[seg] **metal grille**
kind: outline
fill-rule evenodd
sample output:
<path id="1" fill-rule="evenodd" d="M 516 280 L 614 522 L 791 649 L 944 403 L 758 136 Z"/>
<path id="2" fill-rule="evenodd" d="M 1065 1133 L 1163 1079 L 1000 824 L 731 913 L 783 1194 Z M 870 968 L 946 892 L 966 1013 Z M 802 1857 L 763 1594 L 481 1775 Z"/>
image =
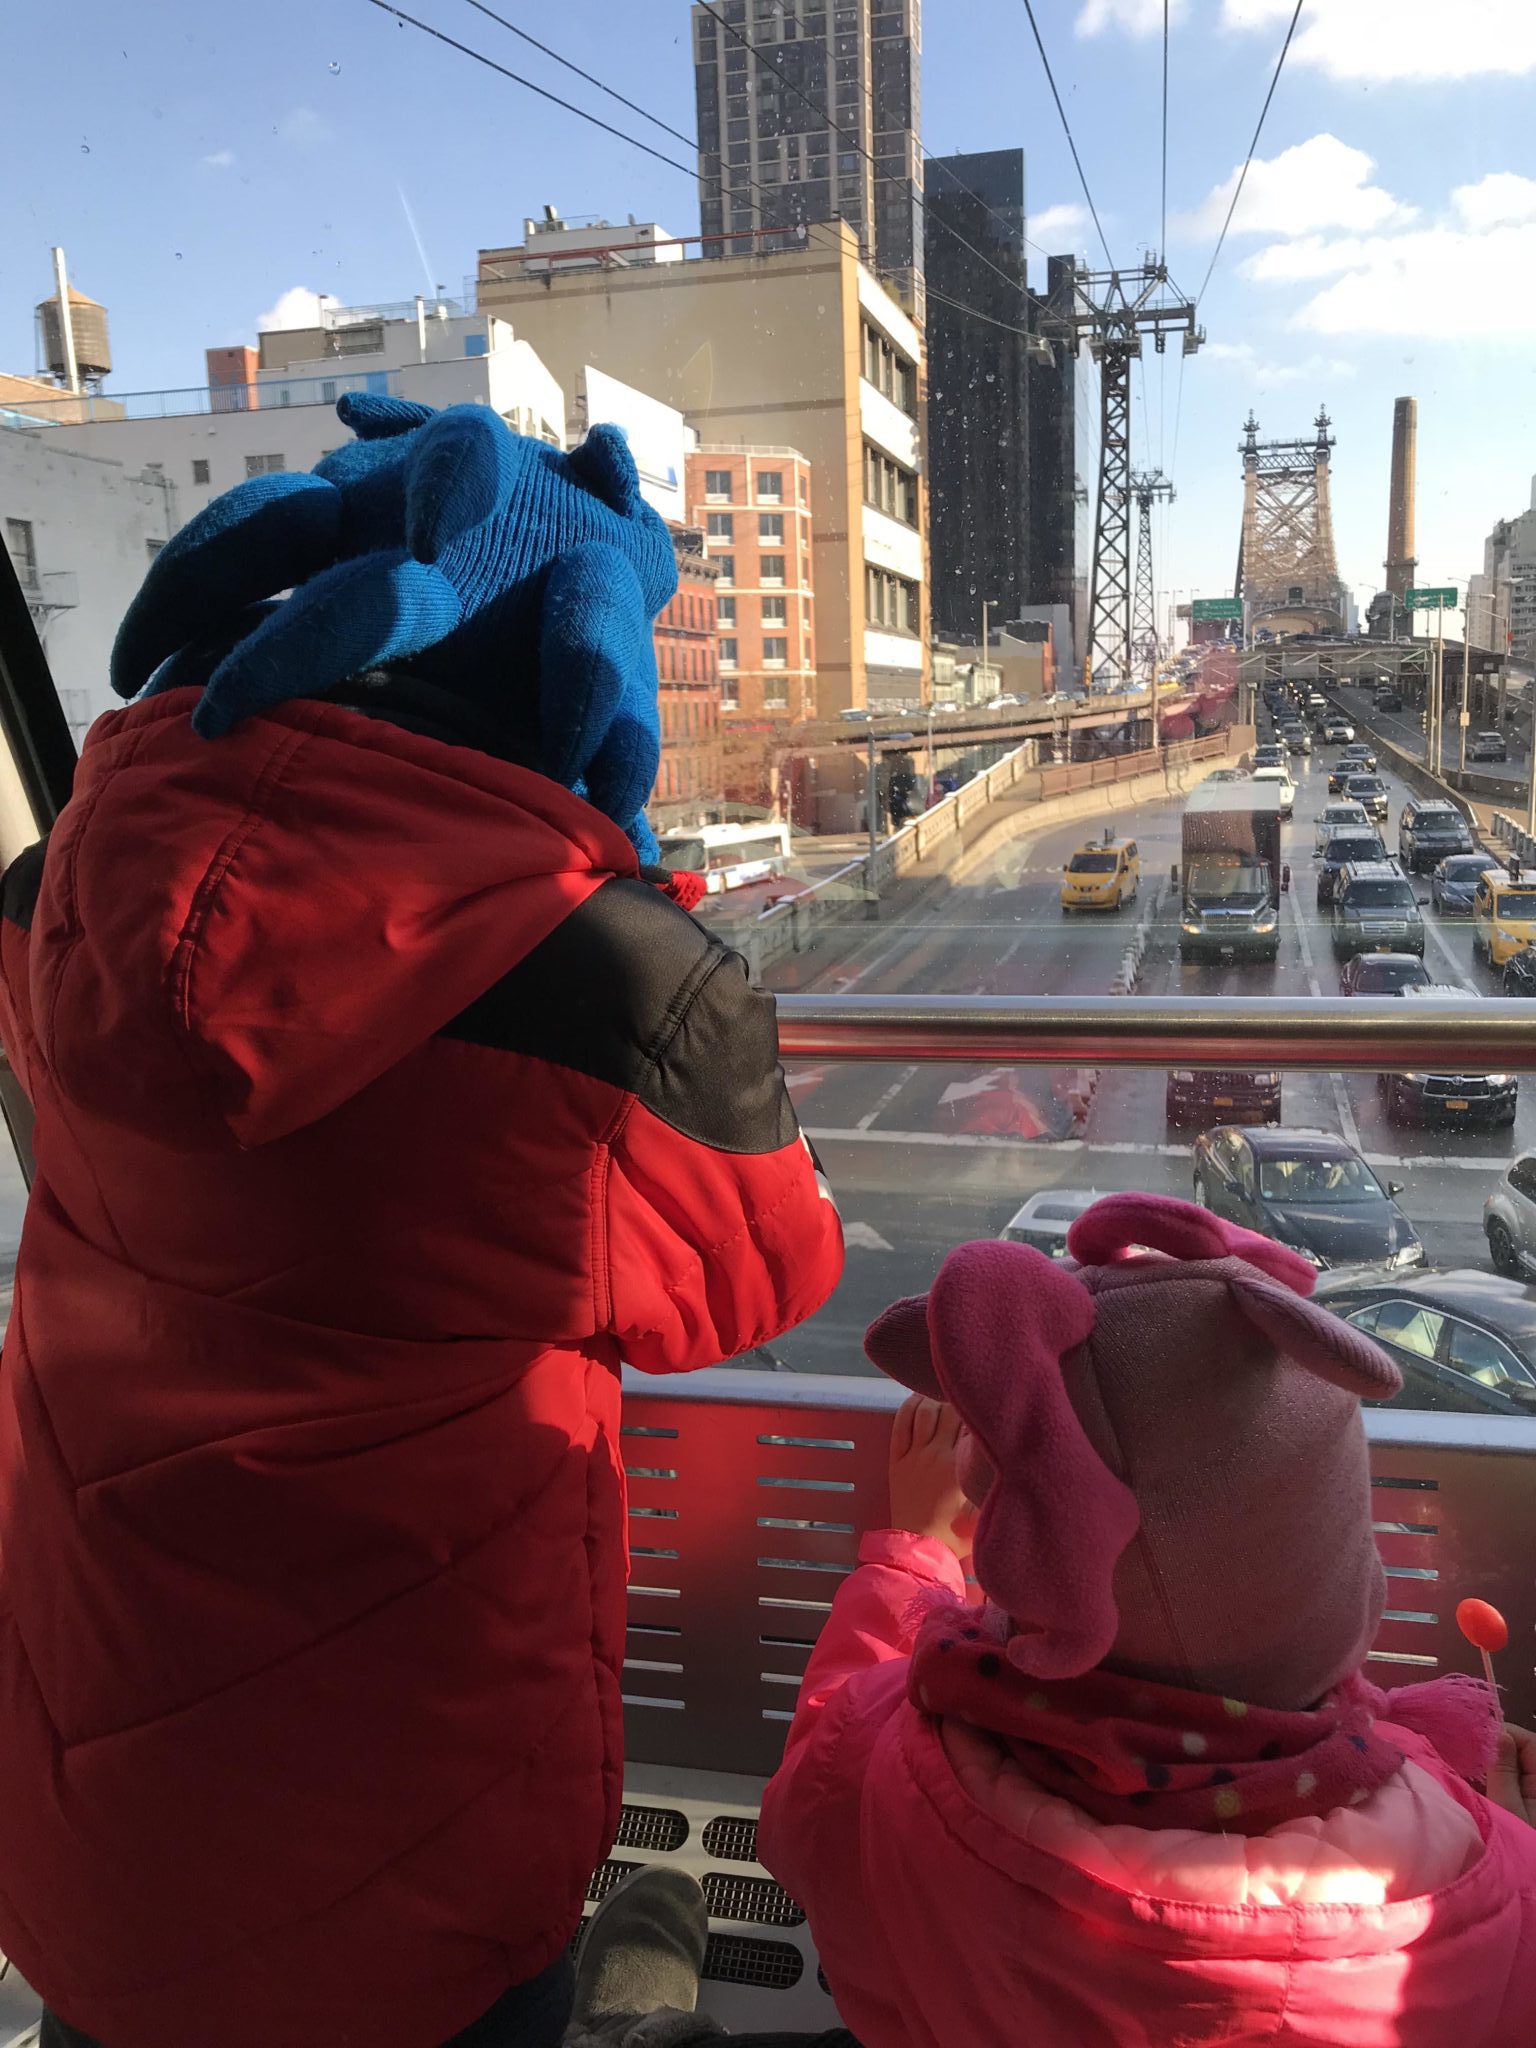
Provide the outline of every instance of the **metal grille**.
<path id="1" fill-rule="evenodd" d="M 716 1933 L 710 1936 L 702 1975 L 708 1981 L 765 1989 L 786 1991 L 796 1986 L 804 1972 L 805 1960 L 799 1947 L 758 1937 Z"/>
<path id="2" fill-rule="evenodd" d="M 773 1878 L 748 1876 L 709 1870 L 702 1879 L 702 1887 L 711 1916 L 720 1919 L 765 1925 L 798 1926 L 805 1921 L 804 1912 Z"/>
<path id="3" fill-rule="evenodd" d="M 586 1895 L 588 1902 L 596 1904 L 600 1903 L 614 1887 L 626 1877 L 643 1866 L 639 1862 L 616 1859 L 610 1859 L 601 1864 L 589 1880 Z"/>
<path id="4" fill-rule="evenodd" d="M 751 1817 L 717 1816 L 704 1827 L 702 1838 L 703 1846 L 709 1857 L 728 1862 L 757 1862 L 757 1821 Z"/>
<path id="5" fill-rule="evenodd" d="M 674 1809 L 624 1803 L 615 1846 L 656 1854 L 676 1852 L 688 1838 L 689 1828 L 685 1815 Z M 707 1830 L 704 1845 L 710 1847 Z"/>

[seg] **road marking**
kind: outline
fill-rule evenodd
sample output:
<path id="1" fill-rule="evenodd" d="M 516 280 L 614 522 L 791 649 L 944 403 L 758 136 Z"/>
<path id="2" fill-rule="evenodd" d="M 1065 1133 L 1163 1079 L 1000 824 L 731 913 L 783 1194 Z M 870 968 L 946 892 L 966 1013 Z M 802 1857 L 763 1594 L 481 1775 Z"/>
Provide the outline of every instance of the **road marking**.
<path id="1" fill-rule="evenodd" d="M 1357 1152 L 1361 1150 L 1360 1134 L 1342 1077 L 1335 1071 L 1329 1078 L 1341 1131 L 1347 1141 Z M 1321 996 L 1321 989 L 1311 948 L 1309 931 L 1300 909 L 1294 885 L 1288 897 L 1312 996 Z"/>
<path id="2" fill-rule="evenodd" d="M 1191 1146 L 1145 1141 L 1088 1141 L 1080 1138 L 1024 1140 L 1012 1135 L 860 1129 L 807 1128 L 805 1135 L 816 1144 L 871 1143 L 913 1147 L 944 1146 L 977 1149 L 1002 1149 L 1020 1153 L 1081 1153 L 1092 1155 L 1173 1158 L 1190 1158 Z M 1362 1157 L 1373 1167 L 1400 1167 L 1424 1173 L 1447 1169 L 1503 1173 L 1509 1168 L 1510 1156 L 1430 1155 L 1392 1155 L 1362 1150 Z"/>
<path id="3" fill-rule="evenodd" d="M 915 1077 L 919 1070 L 916 1064 L 905 1068 L 882 1094 L 874 1106 L 866 1115 L 859 1119 L 858 1128 L 862 1130 L 868 1129 L 894 1100 L 904 1087 Z"/>

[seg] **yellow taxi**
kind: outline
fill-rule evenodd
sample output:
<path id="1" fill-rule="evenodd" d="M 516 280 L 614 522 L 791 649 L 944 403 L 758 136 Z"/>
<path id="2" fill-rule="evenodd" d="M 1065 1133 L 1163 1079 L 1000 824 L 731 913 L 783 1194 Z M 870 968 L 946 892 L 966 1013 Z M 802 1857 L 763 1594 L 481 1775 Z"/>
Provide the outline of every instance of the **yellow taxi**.
<path id="1" fill-rule="evenodd" d="M 1478 879 L 1473 900 L 1473 950 L 1491 965 L 1502 968 L 1513 955 L 1536 943 L 1536 873 L 1525 874 L 1491 866 Z"/>
<path id="2" fill-rule="evenodd" d="M 1060 898 L 1063 915 L 1075 910 L 1104 909 L 1116 911 L 1136 897 L 1139 887 L 1139 853 L 1135 841 L 1107 837 L 1086 843 L 1077 850 L 1064 867 Z"/>

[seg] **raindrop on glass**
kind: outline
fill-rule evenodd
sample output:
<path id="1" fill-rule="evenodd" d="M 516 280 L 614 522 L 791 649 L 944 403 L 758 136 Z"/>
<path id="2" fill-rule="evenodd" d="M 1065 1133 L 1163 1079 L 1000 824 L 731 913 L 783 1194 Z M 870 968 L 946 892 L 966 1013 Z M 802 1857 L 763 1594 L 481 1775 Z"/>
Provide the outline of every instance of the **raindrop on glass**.
<path id="1" fill-rule="evenodd" d="M 82 141 L 80 148 L 82 154 L 90 154 L 91 150 L 88 142 Z"/>
<path id="2" fill-rule="evenodd" d="M 989 385 L 994 384 L 996 380 L 995 373 L 987 371 L 985 380 Z"/>
<path id="3" fill-rule="evenodd" d="M 175 251 L 175 260 L 179 261 L 183 260 L 183 252 L 179 251 Z"/>
<path id="4" fill-rule="evenodd" d="M 338 61 L 332 61 L 329 64 L 328 68 L 331 74 L 339 74 L 341 67 Z"/>

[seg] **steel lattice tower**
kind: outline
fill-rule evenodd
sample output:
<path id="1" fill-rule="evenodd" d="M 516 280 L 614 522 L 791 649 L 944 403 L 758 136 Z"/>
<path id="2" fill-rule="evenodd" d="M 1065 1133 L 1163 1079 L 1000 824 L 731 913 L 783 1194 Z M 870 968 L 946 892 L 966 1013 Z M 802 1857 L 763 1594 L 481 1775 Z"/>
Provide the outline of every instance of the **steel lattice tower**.
<path id="1" fill-rule="evenodd" d="M 1152 532 L 1152 506 L 1159 497 L 1171 502 L 1177 496 L 1173 486 L 1160 469 L 1132 473 L 1131 486 L 1139 516 L 1135 585 L 1131 621 L 1131 646 L 1133 659 L 1139 662 L 1146 676 L 1154 680 L 1160 643 L 1157 625 Z"/>
<path id="2" fill-rule="evenodd" d="M 1169 333 L 1179 334 L 1185 355 L 1196 353 L 1205 336 L 1196 324 L 1194 303 L 1180 299 L 1170 284 L 1166 264 L 1149 261 L 1132 271 L 1074 271 L 1070 306 L 1064 313 L 1041 318 L 1040 333 L 1065 341 L 1075 351 L 1085 344 L 1101 375 L 1101 428 L 1099 473 L 1085 660 L 1085 682 L 1104 677 L 1113 685 L 1131 681 L 1133 663 L 1130 514 L 1133 496 L 1131 461 L 1131 364 L 1142 354 L 1143 334 L 1151 333 L 1157 353 L 1164 352 Z"/>
<path id="3" fill-rule="evenodd" d="M 1250 410 L 1240 448 L 1244 472 L 1244 508 L 1239 560 L 1240 592 L 1246 606 L 1248 629 L 1273 621 L 1280 631 L 1342 632 L 1346 593 L 1338 574 L 1331 513 L 1330 452 L 1334 443 L 1326 410 L 1319 410 L 1312 440 L 1260 442 L 1256 417 Z"/>

